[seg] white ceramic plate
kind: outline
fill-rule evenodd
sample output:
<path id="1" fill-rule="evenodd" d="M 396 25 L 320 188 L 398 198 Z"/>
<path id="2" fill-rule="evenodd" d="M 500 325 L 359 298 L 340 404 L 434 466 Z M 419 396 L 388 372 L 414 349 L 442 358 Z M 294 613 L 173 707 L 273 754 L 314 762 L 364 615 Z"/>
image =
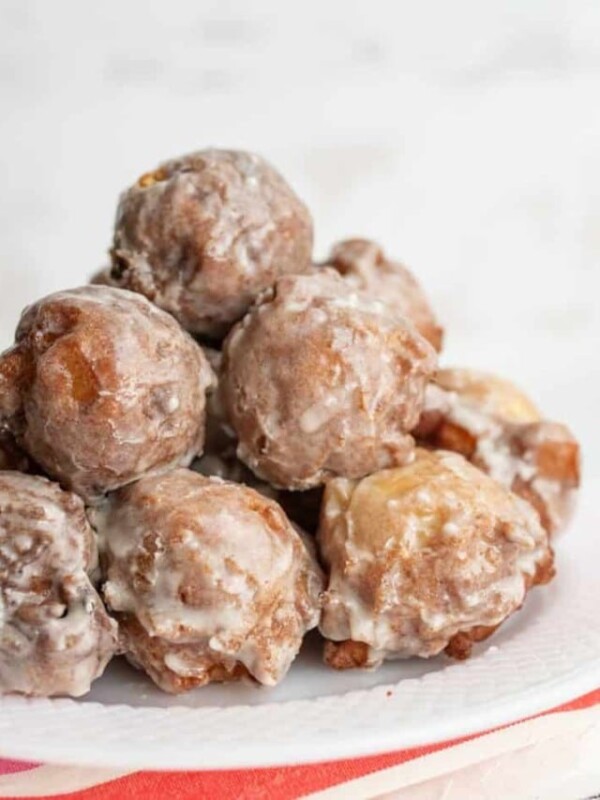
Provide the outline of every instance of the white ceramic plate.
<path id="1" fill-rule="evenodd" d="M 318 638 L 310 637 L 284 684 L 272 690 L 239 685 L 207 687 L 177 698 L 162 694 L 126 664 L 115 662 L 85 700 L 30 700 L 13 697 L 0 698 L 0 750 L 1 756 L 40 761 L 125 768 L 203 769 L 294 764 L 385 752 L 481 731 L 545 710 L 600 686 L 600 533 L 600 518 L 596 498 L 600 491 L 600 481 L 589 483 L 571 529 L 557 543 L 559 577 L 547 588 L 533 591 L 525 607 L 466 663 L 453 663 L 444 657 L 431 660 L 389 663 L 377 672 L 336 673 L 321 665 Z"/>

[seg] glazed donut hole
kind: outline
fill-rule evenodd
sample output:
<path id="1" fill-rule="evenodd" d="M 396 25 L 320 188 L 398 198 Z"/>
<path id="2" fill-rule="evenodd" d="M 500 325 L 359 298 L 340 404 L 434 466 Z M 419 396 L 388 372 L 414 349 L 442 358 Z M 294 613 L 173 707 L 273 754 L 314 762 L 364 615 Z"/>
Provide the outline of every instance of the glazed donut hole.
<path id="1" fill-rule="evenodd" d="M 504 620 L 521 607 L 530 587 L 549 581 L 553 575 L 553 554 L 547 536 L 532 507 L 456 454 L 418 449 L 410 465 L 377 472 L 359 481 L 335 479 L 327 484 L 318 536 L 321 554 L 330 576 L 324 598 L 320 630 L 326 641 L 325 662 L 338 669 L 379 665 L 383 660 L 414 656 L 431 657 L 444 650 L 453 657 L 466 658 L 473 643 L 491 634 Z"/>
<path id="2" fill-rule="evenodd" d="M 400 263 L 389 259 L 379 245 L 370 240 L 355 238 L 339 242 L 332 249 L 324 265 L 334 268 L 351 287 L 362 292 L 372 299 L 381 302 L 395 312 L 400 314 L 412 322 L 421 335 L 428 340 L 437 351 L 441 351 L 443 339 L 443 329 L 439 324 L 427 297 L 416 278 L 407 267 Z"/>
<path id="3" fill-rule="evenodd" d="M 121 195 L 115 225 L 110 279 L 114 285 L 142 293 L 159 306 L 174 315 L 189 332 L 217 339 L 222 338 L 233 324 L 242 317 L 258 294 L 283 274 L 302 271 L 310 266 L 313 240 L 312 220 L 306 207 L 278 172 L 258 155 L 241 151 L 208 149 L 165 162 L 157 169 L 144 175 Z"/>
<path id="4" fill-rule="evenodd" d="M 91 581 L 97 571 L 97 552 L 95 538 L 85 515 L 83 501 L 46 479 L 13 471 L 1 471 L 0 476 L 0 635 L 0 692 L 38 696 L 80 696 L 86 693 L 117 650 L 117 625 L 109 617 Z"/>
<path id="5" fill-rule="evenodd" d="M 517 464 L 511 486 L 512 490 L 532 504 L 538 512 L 543 526 L 552 534 L 559 533 L 565 529 L 573 514 L 580 482 L 580 447 L 569 428 L 564 424 L 548 421 L 515 427 L 509 434 L 509 448 Z"/>
<path id="6" fill-rule="evenodd" d="M 20 321 L 14 346 L 0 357 L 0 416 L 19 445 L 48 474 L 79 494 L 88 502 L 95 502 L 105 493 L 151 472 L 188 464 L 203 448 L 205 420 L 205 392 L 215 378 L 200 348 L 173 319 L 138 294 L 103 286 L 89 286 L 50 295 L 26 309 Z"/>
<path id="7" fill-rule="evenodd" d="M 413 432 L 419 442 L 426 446 L 458 452 L 496 480 L 528 501 L 538 512 L 543 526 L 551 533 L 557 533 L 565 528 L 572 514 L 580 480 L 580 447 L 572 433 L 565 425 L 545 420 L 529 398 L 509 381 L 491 374 L 465 369 L 444 369 L 437 372 L 434 381 L 426 388 L 424 406 L 419 423 Z"/>
<path id="8" fill-rule="evenodd" d="M 463 402 L 488 413 L 508 423 L 527 423 L 540 421 L 541 415 L 531 399 L 513 383 L 505 378 L 484 371 L 461 368 L 443 368 L 436 372 L 435 383 L 443 389 L 458 395 Z"/>
<path id="9" fill-rule="evenodd" d="M 220 392 L 226 416 L 237 437 L 237 456 L 258 476 L 279 488 L 301 490 L 320 485 L 333 476 L 360 477 L 372 471 L 405 462 L 413 452 L 413 441 L 408 432 L 414 427 L 420 414 L 425 386 L 435 367 L 435 351 L 410 323 L 348 286 L 333 270 L 323 269 L 319 273 L 282 277 L 233 329 L 224 344 Z"/>
<path id="10" fill-rule="evenodd" d="M 92 519 L 102 543 L 106 573 L 103 597 L 118 619 L 125 653 L 133 664 L 142 668 L 163 691 L 177 693 L 212 682 L 247 677 L 271 687 L 284 677 L 301 646 L 304 634 L 318 624 L 322 575 L 316 559 L 277 504 L 245 486 L 203 476 L 190 470 L 180 469 L 161 476 L 148 477 L 111 495 L 103 506 L 94 510 Z"/>
<path id="11" fill-rule="evenodd" d="M 472 458 L 477 448 L 477 438 L 492 429 L 497 430 L 508 426 L 541 421 L 540 413 L 530 398 L 512 382 L 494 374 L 478 370 L 452 367 L 438 369 L 432 381 L 426 390 L 423 408 L 418 424 L 413 431 L 416 437 L 433 446 L 458 452 L 468 458 Z"/>

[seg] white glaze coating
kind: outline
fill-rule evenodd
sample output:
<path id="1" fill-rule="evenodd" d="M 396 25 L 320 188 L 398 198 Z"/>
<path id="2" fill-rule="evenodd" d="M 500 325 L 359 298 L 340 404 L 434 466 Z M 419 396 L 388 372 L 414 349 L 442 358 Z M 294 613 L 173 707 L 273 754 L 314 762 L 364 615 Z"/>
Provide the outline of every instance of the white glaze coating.
<path id="1" fill-rule="evenodd" d="M 259 292 L 272 284 L 279 274 L 301 271 L 309 267 L 312 247 L 312 222 L 308 210 L 276 170 L 255 154 L 239 151 L 208 149 L 166 162 L 155 171 L 144 176 L 121 196 L 115 225 L 112 280 L 117 285 L 143 293 L 176 317 L 187 330 L 222 337 L 234 322 L 241 317 Z"/>
<path id="2" fill-rule="evenodd" d="M 224 359 L 221 394 L 229 420 L 239 439 L 237 455 L 260 477 L 281 488 L 303 489 L 323 483 L 330 475 L 358 477 L 376 469 L 404 462 L 412 452 L 412 438 L 406 434 L 414 426 L 421 409 L 424 387 L 435 366 L 435 351 L 404 318 L 391 313 L 378 301 L 369 298 L 349 287 L 332 269 L 321 269 L 313 274 L 280 278 L 275 285 L 231 332 L 223 347 Z"/>
<path id="3" fill-rule="evenodd" d="M 93 533 L 86 518 L 82 500 L 44 478 L 25 475 L 15 472 L 0 472 L 0 691 L 46 696 L 61 695 L 81 696 L 88 691 L 93 680 L 101 674 L 117 647 L 117 625 L 108 616 L 88 576 L 97 569 L 97 550 Z"/>
<path id="4" fill-rule="evenodd" d="M 374 242 L 363 239 L 349 239 L 338 243 L 333 248 L 325 264 L 336 269 L 350 286 L 377 301 L 410 320 L 421 334 L 439 351 L 442 344 L 443 332 L 438 323 L 426 296 L 413 274 L 401 263 L 388 259 L 379 245 Z"/>
<path id="5" fill-rule="evenodd" d="M 107 561 L 107 579 L 103 590 L 107 603 L 120 617 L 126 650 L 165 691 L 177 692 L 211 681 L 216 667 L 220 678 L 238 676 L 234 671 L 239 664 L 260 683 L 273 685 L 283 678 L 299 649 L 304 633 L 317 625 L 322 577 L 316 561 L 277 504 L 248 488 L 181 469 L 160 477 L 147 478 L 114 494 L 92 514 Z"/>
<path id="6" fill-rule="evenodd" d="M 417 457 L 409 466 L 378 472 L 358 482 L 336 479 L 327 484 L 319 540 L 323 560 L 331 571 L 319 629 L 330 641 L 364 643 L 368 648 L 365 665 L 375 666 L 386 658 L 435 655 L 448 646 L 454 636 L 479 627 L 494 628 L 522 604 L 528 587 L 538 579 L 538 569 L 547 573 L 553 561 L 547 535 L 531 507 L 454 453 L 417 450 Z"/>
<path id="7" fill-rule="evenodd" d="M 49 295 L 26 310 L 21 318 L 14 347 L 0 357 L 0 411 L 21 445 L 46 471 L 90 501 L 145 474 L 187 464 L 203 449 L 206 391 L 215 378 L 201 350 L 173 318 L 137 294 L 103 286 L 90 286 Z"/>
<path id="8" fill-rule="evenodd" d="M 541 420 L 541 414 L 529 397 L 510 381 L 497 375 L 479 370 L 452 367 L 439 369 L 436 373 L 435 380 L 436 384 L 446 390 L 458 394 L 465 403 L 506 422 L 517 423 L 527 423 Z"/>
<path id="9" fill-rule="evenodd" d="M 423 412 L 416 434 L 423 442 L 450 448 L 454 440 L 440 427 L 448 424 L 467 435 L 465 440 L 461 435 L 457 440 L 457 449 L 497 481 L 521 495 L 536 507 L 545 526 L 553 533 L 564 529 L 571 515 L 576 498 L 579 478 L 578 446 L 570 431 L 562 424 L 543 420 L 529 399 L 509 382 L 494 376 L 470 370 L 448 369 L 437 372 L 435 381 L 426 388 Z"/>

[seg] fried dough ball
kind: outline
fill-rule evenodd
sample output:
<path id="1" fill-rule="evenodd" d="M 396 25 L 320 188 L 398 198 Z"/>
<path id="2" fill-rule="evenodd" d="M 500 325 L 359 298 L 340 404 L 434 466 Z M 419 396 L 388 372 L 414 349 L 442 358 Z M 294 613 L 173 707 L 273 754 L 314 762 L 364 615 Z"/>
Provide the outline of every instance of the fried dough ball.
<path id="1" fill-rule="evenodd" d="M 421 442 L 430 446 L 459 452 L 484 471 L 531 503 L 539 513 L 543 525 L 552 534 L 564 529 L 571 515 L 579 483 L 580 467 L 579 445 L 567 427 L 559 423 L 543 420 L 535 407 L 523 393 L 506 380 L 485 373 L 461 369 L 447 369 L 437 372 L 434 383 L 427 388 L 424 410 L 415 434 Z"/>
<path id="2" fill-rule="evenodd" d="M 170 316 L 137 294 L 103 286 L 89 286 L 50 295 L 25 310 L 18 327 L 15 346 L 0 356 L 0 415 L 19 443 L 47 473 L 92 502 L 106 492 L 126 484 L 151 471 L 162 471 L 178 465 L 187 465 L 203 448 L 205 416 L 205 392 L 214 376 L 199 347 Z"/>
<path id="3" fill-rule="evenodd" d="M 322 575 L 314 557 L 277 504 L 245 486 L 204 477 L 190 470 L 180 469 L 162 476 L 146 478 L 109 496 L 105 505 L 94 510 L 92 518 L 105 551 L 107 572 L 104 596 L 119 620 L 124 647 L 131 661 L 145 670 L 160 688 L 176 694 L 216 680 L 233 680 L 246 675 L 269 687 L 281 681 L 299 650 L 304 633 L 318 624 Z"/>
<path id="4" fill-rule="evenodd" d="M 88 691 L 93 680 L 100 676 L 117 648 L 117 625 L 107 614 L 88 576 L 97 568 L 97 550 L 93 532 L 87 520 L 82 499 L 44 478 L 13 472 L 0 472 L 0 691 L 40 696 L 70 695 L 81 696 Z"/>
<path id="5" fill-rule="evenodd" d="M 224 344 L 221 395 L 227 417 L 238 438 L 237 455 L 261 478 L 280 488 L 305 489 L 322 483 L 331 476 L 359 477 L 374 470 L 404 462 L 412 454 L 413 442 L 408 433 L 420 415 L 425 385 L 435 366 L 435 350 L 409 323 L 353 290 L 333 270 L 323 269 L 317 274 L 282 277 L 275 285 L 232 331 Z"/>
<path id="6" fill-rule="evenodd" d="M 529 397 L 511 382 L 504 378 L 490 373 L 472 369 L 460 368 L 444 368 L 437 371 L 435 377 L 435 383 L 447 391 L 454 392 L 466 403 L 510 423 L 527 423 L 540 421 L 542 416 Z"/>
<path id="7" fill-rule="evenodd" d="M 312 534 L 316 533 L 322 496 L 322 486 L 304 491 L 287 491 L 277 489 L 270 484 L 258 478 L 236 455 L 237 440 L 233 429 L 228 425 L 220 395 L 218 381 L 221 373 L 222 359 L 220 352 L 206 347 L 202 347 L 217 377 L 215 387 L 208 395 L 205 451 L 201 458 L 195 460 L 190 467 L 206 477 L 216 476 L 226 480 L 247 485 L 265 496 L 275 500 L 280 504 L 291 521 L 304 531 Z"/>
<path id="8" fill-rule="evenodd" d="M 348 239 L 340 242 L 334 246 L 325 264 L 336 269 L 353 288 L 364 292 L 371 298 L 382 302 L 411 321 L 417 329 L 434 347 L 438 351 L 442 349 L 443 331 L 422 288 L 412 273 L 403 264 L 388 259 L 379 245 L 366 239 Z"/>
<path id="9" fill-rule="evenodd" d="M 458 658 L 468 657 L 472 643 L 484 638 L 522 605 L 529 587 L 546 582 L 553 576 L 553 553 L 533 508 L 470 464 L 459 454 L 417 449 L 415 461 L 403 467 L 377 472 L 357 482 L 338 478 L 327 483 L 318 538 L 322 557 L 331 574 L 325 595 L 320 630 L 327 641 L 325 659 L 332 667 L 377 666 L 385 659 L 435 655 L 443 650 Z"/>
<path id="10" fill-rule="evenodd" d="M 111 279 L 116 285 L 142 293 L 159 306 L 173 314 L 188 331 L 217 338 L 224 336 L 233 323 L 242 317 L 258 293 L 271 285 L 280 274 L 302 271 L 310 265 L 313 237 L 312 220 L 306 207 L 276 170 L 256 154 L 239 151 L 208 149 L 166 162 L 153 171 L 144 175 L 121 196 L 115 225 Z"/>

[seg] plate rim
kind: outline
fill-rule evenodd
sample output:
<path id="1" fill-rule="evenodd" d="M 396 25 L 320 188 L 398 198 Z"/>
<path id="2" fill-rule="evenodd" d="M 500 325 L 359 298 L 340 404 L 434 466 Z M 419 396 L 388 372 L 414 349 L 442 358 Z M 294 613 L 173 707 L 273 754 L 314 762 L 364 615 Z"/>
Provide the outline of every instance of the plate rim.
<path id="1" fill-rule="evenodd" d="M 46 748 L 41 748 L 36 742 L 26 741 L 23 735 L 15 737 L 15 721 L 0 721 L 0 751 L 3 758 L 57 765 L 154 771 L 159 770 L 232 770 L 323 763 L 372 756 L 479 735 L 547 713 L 600 687 L 600 660 L 594 669 L 588 664 L 568 677 L 549 680 L 543 684 L 505 695 L 484 715 L 479 706 L 466 712 L 456 719 L 443 718 L 435 725 L 429 722 L 393 729 L 385 726 L 367 741 L 357 731 L 333 741 L 327 738 L 327 759 L 323 758 L 324 737 L 309 740 L 299 753 L 299 741 L 281 742 L 276 750 L 266 754 L 264 742 L 259 737 L 239 754 L 217 741 L 203 748 L 165 748 L 161 741 L 126 750 L 118 740 L 106 743 L 92 751 L 88 745 L 78 750 L 74 741 L 69 740 L 68 755 L 64 745 L 51 740 Z M 34 706 L 66 704 L 79 715 L 96 718 L 116 717 L 124 712 L 159 712 L 170 715 L 182 713 L 188 716 L 202 717 L 204 712 L 224 710 L 210 707 L 195 709 L 180 706 L 165 708 L 135 708 L 122 704 L 107 706 L 97 702 L 80 704 L 72 700 L 39 700 L 11 697 L 0 702 L 0 712 L 9 704 L 23 723 Z M 307 700 L 292 700 L 258 706 L 234 706 L 236 710 L 258 708 L 266 710 L 271 706 L 315 705 L 321 698 Z M 386 692 L 400 685 L 388 684 L 363 691 L 355 691 L 334 697 L 341 701 L 349 695 L 361 695 L 378 691 Z"/>

